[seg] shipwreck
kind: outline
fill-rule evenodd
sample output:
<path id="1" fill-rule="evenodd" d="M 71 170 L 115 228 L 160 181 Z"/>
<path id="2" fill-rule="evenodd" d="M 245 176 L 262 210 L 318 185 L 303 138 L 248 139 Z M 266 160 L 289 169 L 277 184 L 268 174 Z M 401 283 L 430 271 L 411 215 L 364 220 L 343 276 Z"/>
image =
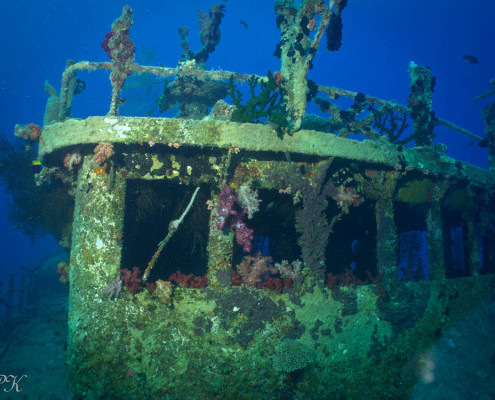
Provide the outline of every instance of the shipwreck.
<path id="1" fill-rule="evenodd" d="M 493 301 L 495 254 L 494 184 L 495 180 L 495 104 L 485 110 L 486 139 L 435 116 L 431 99 L 434 83 L 430 69 L 410 62 L 410 96 L 406 105 L 313 82 L 306 77 L 322 37 L 327 34 L 327 46 L 339 46 L 339 23 L 346 1 L 304 1 L 298 8 L 289 1 L 278 1 L 275 10 L 282 37 L 278 47 L 281 70 L 261 77 L 205 68 L 204 63 L 220 37 L 215 36 L 225 9 L 217 5 L 202 15 L 202 49 L 194 53 L 187 44 L 187 30 L 180 30 L 184 56 L 176 68 L 135 64 L 131 37 L 132 11 L 127 5 L 102 44 L 111 62 L 68 62 L 59 94 L 52 87 L 40 136 L 33 126 L 17 127 L 17 135 L 39 143 L 40 181 L 63 175 L 74 201 L 73 220 L 67 228 L 65 242 L 70 249 L 70 265 L 65 266 L 70 286 L 69 332 L 67 353 L 68 381 L 74 398 L 314 399 L 333 398 L 407 398 L 419 378 L 410 364 L 450 326 L 481 304 Z M 178 103 L 181 114 L 173 118 L 119 116 L 123 86 L 130 76 L 151 75 L 168 79 L 160 105 L 164 109 Z M 81 88 L 78 71 L 110 70 L 112 93 L 108 115 L 78 119 L 71 117 L 71 105 Z M 443 146 L 432 144 L 438 123 L 487 145 L 490 159 L 489 171 L 448 157 Z M 311 115 L 305 110 L 309 101 L 318 104 L 323 116 Z M 412 122 L 410 133 L 404 137 L 406 121 Z M 347 98 L 350 105 L 344 108 L 338 99 Z M 238 88 L 243 81 L 250 94 Z"/>

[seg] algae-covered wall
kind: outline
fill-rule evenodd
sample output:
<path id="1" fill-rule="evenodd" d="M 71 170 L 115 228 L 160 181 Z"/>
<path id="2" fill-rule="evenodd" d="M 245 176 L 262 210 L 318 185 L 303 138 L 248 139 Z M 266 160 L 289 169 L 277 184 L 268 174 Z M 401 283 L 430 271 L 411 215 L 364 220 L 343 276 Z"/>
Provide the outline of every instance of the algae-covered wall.
<path id="1" fill-rule="evenodd" d="M 262 77 L 220 70 L 208 71 L 204 63 L 219 41 L 225 5 L 212 5 L 208 15 L 200 10 L 201 51 L 193 52 L 189 47 L 186 27 L 179 28 L 183 55 L 176 69 L 135 64 L 135 46 L 130 36 L 132 9 L 126 6 L 101 45 L 110 62 L 69 62 L 63 75 L 60 96 L 50 86 L 45 125 L 16 126 L 16 134 L 30 146 L 39 140 L 39 157 L 44 167 L 36 179 L 38 183 L 61 179 L 75 198 L 72 235 L 62 239 L 71 246 L 69 330 L 67 360 L 70 390 L 74 399 L 404 399 L 410 396 L 423 368 L 421 355 L 453 323 L 490 298 L 495 281 L 494 173 L 448 158 L 444 145 L 433 147 L 434 127 L 440 123 L 493 149 L 491 142 L 435 116 L 432 101 L 434 82 L 430 69 L 411 63 L 409 106 L 346 90 L 319 85 L 306 77 L 324 34 L 328 51 L 339 50 L 342 40 L 342 12 L 348 1 L 309 0 L 301 2 L 277 1 L 274 6 L 281 38 L 274 54 L 281 58 L 280 70 Z M 178 103 L 181 118 L 119 117 L 123 85 L 131 74 L 150 74 L 166 82 L 158 104 L 162 113 Z M 70 118 L 73 99 L 79 93 L 77 71 L 109 70 L 112 89 L 109 113 L 106 117 Z M 306 114 L 307 103 L 313 101 L 325 117 Z M 248 82 L 251 99 L 243 99 L 237 83 Z M 412 135 L 403 137 L 409 117 L 412 121 Z M 358 133 L 364 141 L 348 139 Z M 234 105 L 223 100 L 228 93 Z"/>
<path id="2" fill-rule="evenodd" d="M 403 283 L 394 295 L 394 301 L 381 293 L 378 286 L 352 288 L 320 289 L 307 277 L 300 291 L 281 294 L 270 290 L 231 286 L 218 290 L 210 289 L 176 288 L 170 305 L 163 304 L 158 295 L 143 291 L 134 295 L 124 291 L 118 299 L 110 299 L 102 294 L 105 287 L 92 281 L 84 289 L 73 286 L 70 320 L 69 375 L 73 391 L 87 398 L 157 398 L 183 399 L 240 398 L 339 398 L 357 399 L 367 392 L 367 398 L 406 398 L 418 378 L 414 370 L 407 370 L 406 366 L 435 340 L 442 330 L 462 316 L 489 294 L 493 280 L 465 278 L 452 285 L 442 282 Z M 74 300 L 74 293 L 88 300 Z"/>
<path id="3" fill-rule="evenodd" d="M 326 143 L 310 154 L 306 143 L 287 137 L 289 151 L 282 151 L 277 134 L 266 127 L 249 124 L 238 125 L 213 122 L 91 118 L 82 122 L 71 120 L 49 126 L 43 136 L 41 152 L 47 165 L 61 164 L 66 152 L 79 152 L 83 160 L 70 171 L 77 180 L 70 269 L 70 311 L 68 357 L 69 381 L 73 394 L 83 398 L 123 398 L 210 399 L 214 398 L 275 399 L 364 398 L 407 398 L 418 379 L 414 360 L 439 337 L 444 329 L 489 297 L 494 284 L 493 275 L 479 275 L 476 267 L 465 278 L 447 279 L 443 258 L 432 258 L 430 281 L 398 280 L 398 233 L 411 228 L 399 219 L 415 214 L 424 216 L 424 229 L 427 233 L 431 251 L 443 253 L 442 215 L 446 208 L 470 217 L 472 191 L 479 191 L 491 176 L 480 171 L 469 185 L 462 179 L 470 167 L 457 168 L 459 178 L 440 172 L 453 164 L 446 159 L 431 164 L 427 174 L 413 162 L 397 167 L 391 160 L 404 158 L 386 148 L 374 147 L 374 153 L 364 151 L 370 143 L 347 144 L 347 155 Z M 134 290 L 132 286 L 122 287 L 119 269 L 145 266 L 128 264 L 129 253 L 142 251 L 132 245 L 129 218 L 138 212 L 128 200 L 134 182 L 164 182 L 169 197 L 184 196 L 177 207 L 176 219 L 192 196 L 183 189 L 199 187 L 210 203 L 196 204 L 188 217 L 206 225 L 208 260 L 204 268 L 209 285 L 196 288 L 173 284 L 164 277 L 157 278 L 155 290 Z M 293 245 L 305 264 L 292 284 L 277 288 L 252 285 L 232 273 L 240 259 L 240 249 L 233 230 L 218 228 L 222 187 L 237 193 L 247 183 L 261 192 L 261 220 L 275 210 L 296 226 Z M 352 231 L 366 230 L 371 281 L 336 273 L 338 250 L 327 250 Z M 94 143 L 113 142 L 112 154 L 97 164 Z M 152 226 L 144 224 L 137 234 L 145 244 Z M 160 258 L 167 260 L 175 250 L 164 246 Z M 316 224 L 315 215 L 327 216 L 327 224 Z M 423 155 L 408 153 L 408 159 L 423 160 Z M 206 213 L 206 220 L 194 216 L 198 209 Z M 300 133 L 299 139 L 307 135 L 318 138 L 317 132 Z M 475 249 L 477 234 L 467 235 Z M 160 232 L 164 237 L 171 225 L 165 223 Z M 471 255 L 469 268 L 481 259 Z M 264 227 L 254 217 L 251 227 Z M 247 132 L 264 141 L 261 147 Z M 188 228 L 180 225 L 176 236 Z"/>

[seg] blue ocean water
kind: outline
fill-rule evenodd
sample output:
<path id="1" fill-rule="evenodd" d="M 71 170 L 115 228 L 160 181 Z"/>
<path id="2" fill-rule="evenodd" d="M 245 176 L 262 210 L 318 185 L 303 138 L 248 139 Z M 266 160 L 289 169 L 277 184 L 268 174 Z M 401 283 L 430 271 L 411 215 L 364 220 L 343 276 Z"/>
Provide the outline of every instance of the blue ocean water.
<path id="1" fill-rule="evenodd" d="M 409 92 L 408 66 L 410 61 L 430 67 L 436 79 L 433 101 L 436 115 L 484 137 L 484 124 L 481 111 L 493 98 L 474 102 L 473 98 L 491 89 L 489 80 L 495 77 L 495 54 L 493 50 L 495 3 L 491 0 L 479 0 L 468 3 L 458 0 L 349 0 L 343 16 L 343 46 L 338 52 L 318 51 L 309 77 L 320 84 L 356 91 L 406 105 Z M 45 80 L 60 90 L 61 75 L 68 60 L 109 61 L 100 45 L 112 23 L 121 13 L 123 2 L 113 0 L 76 2 L 20 0 L 16 2 L 4 2 L 0 7 L 0 36 L 2 40 L 2 61 L 0 65 L 0 128 L 12 141 L 15 124 L 42 123 L 47 94 L 44 90 Z M 207 62 L 207 68 L 263 75 L 280 69 L 280 60 L 272 55 L 280 38 L 271 0 L 224 0 L 219 3 L 226 5 L 226 14 L 221 26 L 222 40 Z M 138 62 L 174 67 L 182 54 L 177 28 L 183 24 L 190 28 L 189 39 L 192 50 L 200 48 L 196 9 L 207 10 L 214 2 L 194 0 L 188 2 L 141 0 L 132 5 L 135 20 L 130 34 L 136 46 Z M 7 209 L 11 199 L 2 187 L 0 191 L 0 279 L 6 287 L 8 274 L 18 274 L 19 268 L 34 266 L 62 251 L 54 239 L 48 236 L 33 243 L 7 219 Z M 447 144 L 449 156 L 484 168 L 488 167 L 487 151 L 468 139 L 438 126 L 436 142 Z M 97 83 L 87 89 L 87 95 L 75 102 L 72 112 L 74 117 L 84 118 L 90 115 L 104 115 L 107 111 L 110 87 L 107 74 L 95 77 Z M 475 56 L 479 62 L 474 64 L 463 58 L 467 55 Z"/>
<path id="2" fill-rule="evenodd" d="M 405 1 L 378 0 L 371 2 L 350 0 L 344 16 L 343 47 L 337 52 L 320 51 L 315 58 L 314 67 L 309 76 L 318 83 L 361 92 L 405 104 L 408 96 L 408 66 L 410 61 L 430 67 L 437 80 L 433 99 L 436 115 L 484 137 L 484 126 L 481 111 L 488 101 L 473 102 L 473 98 L 489 89 L 489 81 L 493 76 L 495 57 L 491 44 L 495 31 L 492 19 L 495 4 L 489 0 L 480 0 L 467 6 L 461 1 Z M 52 1 L 42 2 L 20 1 L 3 4 L 0 19 L 0 32 L 3 42 L 0 69 L 0 129 L 12 138 L 15 124 L 41 123 L 48 94 L 43 89 L 46 80 L 59 90 L 61 75 L 67 60 L 107 61 L 107 56 L 100 46 L 113 21 L 119 16 L 124 3 L 116 1 L 90 1 L 82 3 Z M 221 27 L 223 38 L 207 62 L 207 67 L 262 75 L 280 69 L 280 61 L 272 55 L 279 37 L 271 0 L 235 1 L 226 1 L 227 11 Z M 209 9 L 211 1 L 190 1 L 186 3 L 167 1 L 141 1 L 132 5 L 135 19 L 131 34 L 138 50 L 138 62 L 141 52 L 153 52 L 155 65 L 175 66 L 182 53 L 177 28 L 181 25 L 189 25 L 191 49 L 200 48 L 196 9 Z M 2 192 L 0 207 L 2 269 L 15 269 L 17 264 L 26 264 L 45 256 L 54 249 L 54 244 L 49 241 L 41 246 L 33 246 L 14 230 L 4 215 L 9 197 Z M 447 144 L 450 156 L 487 168 L 487 152 L 477 146 L 468 146 L 471 140 L 439 128 L 437 141 Z M 99 84 L 92 97 L 75 103 L 73 114 L 78 117 L 105 114 L 109 88 Z M 464 55 L 475 55 L 480 62 L 474 65 L 462 59 Z M 105 94 L 98 96 L 98 90 L 106 90 Z M 248 30 L 241 24 L 241 20 L 248 24 Z"/>

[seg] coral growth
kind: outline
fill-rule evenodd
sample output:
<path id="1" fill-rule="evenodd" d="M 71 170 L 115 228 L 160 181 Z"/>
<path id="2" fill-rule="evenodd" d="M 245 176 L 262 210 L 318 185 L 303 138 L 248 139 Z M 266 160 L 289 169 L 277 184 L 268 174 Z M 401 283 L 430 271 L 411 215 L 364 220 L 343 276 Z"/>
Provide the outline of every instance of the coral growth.
<path id="1" fill-rule="evenodd" d="M 159 97 L 158 102 L 160 112 L 164 112 L 178 105 L 180 110 L 178 117 L 183 118 L 200 119 L 208 114 L 208 109 L 213 106 L 221 99 L 228 95 L 229 83 L 210 80 L 202 81 L 192 77 L 181 77 L 166 83 L 163 94 Z"/>
<path id="2" fill-rule="evenodd" d="M 435 84 L 435 78 L 431 76 L 431 71 L 429 67 L 420 66 L 411 61 L 409 66 L 410 84 L 410 95 L 408 99 L 408 103 L 411 108 L 410 116 L 413 121 L 413 127 L 415 146 L 432 146 L 435 135 L 434 130 L 436 119 L 432 106 L 431 99 Z"/>
<path id="3" fill-rule="evenodd" d="M 262 256 L 259 252 L 254 256 L 245 256 L 240 264 L 237 265 L 236 270 L 232 274 L 232 284 L 236 286 L 243 284 L 250 287 L 263 288 L 274 291 L 280 292 L 284 289 L 291 289 L 295 282 L 298 287 L 302 280 L 301 270 L 302 264 L 299 260 L 294 261 L 290 264 L 285 260 L 272 266 L 272 258 Z"/>
<path id="4" fill-rule="evenodd" d="M 275 267 L 278 271 L 282 279 L 288 278 L 292 280 L 292 281 L 296 281 L 301 279 L 301 275 L 302 263 L 300 260 L 296 260 L 290 263 L 286 260 L 282 260 L 282 263 L 275 263 Z"/>
<path id="5" fill-rule="evenodd" d="M 24 126 L 20 125 L 16 125 L 15 128 L 15 136 L 19 137 L 26 140 L 34 141 L 38 139 L 41 134 L 41 129 L 38 125 L 33 123 L 29 123 L 28 125 Z"/>
<path id="6" fill-rule="evenodd" d="M 112 31 L 106 34 L 105 40 L 101 44 L 103 50 L 107 52 L 112 62 L 112 70 L 110 78 L 113 89 L 110 114 L 117 115 L 118 108 L 122 101 L 120 98 L 120 93 L 126 79 L 131 74 L 130 65 L 134 64 L 135 50 L 135 46 L 130 37 L 129 31 L 133 23 L 132 14 L 132 9 L 128 6 L 123 6 L 122 14 L 112 25 Z"/>
<path id="7" fill-rule="evenodd" d="M 327 50 L 332 51 L 338 51 L 342 44 L 342 31 L 343 27 L 342 18 L 335 14 L 331 14 L 330 21 L 327 27 L 326 32 L 326 36 L 327 42 L 326 46 Z"/>
<path id="8" fill-rule="evenodd" d="M 73 200 L 69 193 L 70 183 L 65 175 L 57 168 L 44 168 L 39 175 L 44 177 L 34 181 L 33 176 L 33 161 L 36 156 L 32 148 L 27 150 L 24 145 L 24 141 L 16 140 L 14 144 L 9 141 L 4 133 L 0 133 L 0 178 L 5 185 L 6 191 L 12 196 L 13 202 L 9 205 L 8 218 L 12 223 L 32 240 L 50 233 L 58 240 L 68 244 L 70 239 L 74 205 Z M 39 184 L 42 180 L 50 184 Z"/>
<path id="9" fill-rule="evenodd" d="M 221 35 L 219 27 L 224 16 L 225 6 L 215 4 L 210 8 L 208 16 L 204 11 L 199 10 L 200 40 L 203 46 L 200 51 L 194 52 L 190 50 L 188 38 L 189 30 L 187 26 L 181 26 L 178 30 L 181 40 L 181 46 L 183 50 L 183 54 L 179 63 L 179 77 L 173 80 L 167 80 L 163 92 L 158 101 L 160 112 L 164 112 L 178 105 L 180 109 L 179 118 L 200 119 L 208 115 L 208 110 L 227 95 L 229 86 L 226 82 L 211 80 L 200 80 L 190 76 L 186 76 L 190 70 L 204 70 L 206 61 L 220 41 Z"/>
<path id="10" fill-rule="evenodd" d="M 247 215 L 248 219 L 252 219 L 254 213 L 258 211 L 261 200 L 258 199 L 258 193 L 255 189 L 254 191 L 249 183 L 244 185 L 241 185 L 238 191 L 237 196 L 237 201 L 245 211 Z"/>
<path id="11" fill-rule="evenodd" d="M 250 253 L 252 250 L 252 243 L 254 230 L 247 227 L 247 225 L 239 217 L 234 219 L 232 226 L 235 230 L 235 235 L 237 244 L 243 247 L 243 252 Z"/>
<path id="12" fill-rule="evenodd" d="M 289 182 L 293 189 L 301 190 L 303 194 L 303 208 L 297 212 L 296 216 L 297 228 L 301 233 L 299 240 L 301 246 L 303 259 L 305 263 L 315 274 L 318 278 L 323 279 L 323 274 L 325 262 L 325 250 L 332 228 L 328 222 L 325 213 L 328 206 L 327 197 L 331 197 L 336 194 L 336 190 L 331 179 L 326 179 L 327 172 L 333 160 L 329 160 L 321 165 L 319 169 L 312 177 L 312 180 L 304 179 L 298 179 L 293 182 Z"/>
<path id="13" fill-rule="evenodd" d="M 133 22 L 132 17 L 132 9 L 128 6 L 124 6 L 121 17 L 118 18 L 112 25 L 112 31 L 106 34 L 105 40 L 101 44 L 102 48 L 108 55 L 112 61 L 112 72 L 110 77 L 113 86 L 121 88 L 125 80 L 130 74 L 129 65 L 134 62 L 135 50 L 135 46 L 128 34 Z"/>
<path id="14" fill-rule="evenodd" d="M 223 229 L 228 218 L 232 215 L 237 215 L 237 211 L 233 209 L 237 198 L 233 193 L 228 185 L 224 185 L 222 189 L 219 194 L 219 198 L 220 204 L 218 212 L 219 216 L 217 219 L 217 229 L 221 230 Z"/>
<path id="15" fill-rule="evenodd" d="M 280 372 L 289 373 L 302 369 L 314 363 L 316 359 L 316 354 L 312 349 L 300 341 L 291 339 L 286 339 L 275 347 L 275 352 L 273 358 L 273 365 L 276 370 Z"/>
<path id="16" fill-rule="evenodd" d="M 184 52 L 183 59 L 187 60 L 194 59 L 199 64 L 203 64 L 207 61 L 209 54 L 213 52 L 220 41 L 221 37 L 220 26 L 226 7 L 225 5 L 214 4 L 210 8 L 208 16 L 203 10 L 198 10 L 200 29 L 200 40 L 203 48 L 197 52 L 192 52 L 189 47 L 188 38 L 188 28 L 184 26 L 179 27 L 179 34 L 181 38 L 181 46 Z"/>
<path id="17" fill-rule="evenodd" d="M 414 136 L 410 135 L 400 138 L 409 126 L 408 122 L 408 114 L 401 114 L 396 112 L 391 108 L 383 107 L 379 108 L 372 104 L 370 104 L 367 109 L 369 111 L 373 114 L 373 126 L 375 130 L 387 136 L 390 142 L 398 144 L 405 144 L 412 140 Z M 411 98 L 408 98 L 408 102 L 412 99 Z M 408 104 L 412 107 L 414 105 Z"/>
<path id="18" fill-rule="evenodd" d="M 341 15 L 343 10 L 347 5 L 347 0 L 337 0 L 336 3 L 336 12 L 331 14 L 330 20 L 326 29 L 327 50 L 331 51 L 335 51 L 339 50 L 342 44 L 342 34 L 343 26 L 342 19 Z"/>
<path id="19" fill-rule="evenodd" d="M 342 26 L 341 13 L 347 1 L 331 1 L 328 6 L 323 2 L 316 0 L 298 2 L 296 7 L 293 1 L 279 0 L 275 4 L 276 22 L 281 31 L 281 40 L 276 49 L 275 55 L 281 58 L 282 62 L 281 72 L 286 78 L 284 86 L 284 102 L 287 110 L 289 133 L 299 130 L 306 112 L 307 94 L 307 71 L 313 67 L 313 59 L 317 51 L 325 29 L 327 30 L 327 48 L 336 50 L 340 47 Z M 332 10 L 335 5 L 336 11 Z"/>
<path id="20" fill-rule="evenodd" d="M 243 219 L 248 212 L 246 208 L 241 211 L 235 209 L 237 198 L 232 192 L 228 185 L 224 185 L 223 189 L 220 191 L 219 198 L 220 202 L 216 227 L 220 230 L 224 229 L 226 223 L 230 222 L 230 228 L 234 229 L 236 234 L 236 241 L 243 249 L 246 253 L 250 253 L 252 250 L 253 230 L 247 227 Z M 259 203 L 256 195 L 251 194 L 251 196 L 245 197 L 246 205 L 248 207 L 254 212 L 255 208 L 257 209 L 257 204 L 249 204 L 249 201 L 255 201 Z"/>
<path id="21" fill-rule="evenodd" d="M 381 280 L 381 275 L 373 276 L 368 270 L 367 275 L 367 279 L 363 280 L 358 278 L 350 268 L 346 268 L 344 272 L 340 274 L 336 275 L 331 273 L 327 273 L 326 278 L 326 285 L 328 289 L 333 289 L 339 286 L 350 286 L 354 287 L 366 285 L 371 284 L 378 284 Z"/>
<path id="22" fill-rule="evenodd" d="M 241 278 L 242 283 L 250 287 L 256 287 L 257 283 L 261 283 L 264 274 L 277 274 L 277 269 L 271 265 L 272 261 L 272 257 L 264 257 L 259 253 L 255 256 L 244 256 L 242 262 L 236 266 L 237 272 Z"/>
<path id="23" fill-rule="evenodd" d="M 231 120 L 232 114 L 235 109 L 235 106 L 227 103 L 222 99 L 219 99 L 214 105 L 209 114 L 209 117 L 218 120 L 224 120 L 228 121 Z"/>
<path id="24" fill-rule="evenodd" d="M 70 266 L 68 263 L 64 262 L 59 262 L 61 263 L 58 263 L 56 272 L 60 275 L 59 282 L 66 284 L 69 282 L 69 276 Z"/>
<path id="25" fill-rule="evenodd" d="M 80 153 L 78 152 L 70 152 L 65 155 L 63 162 L 64 167 L 70 171 L 72 171 L 73 167 L 76 165 L 80 164 L 82 158 Z"/>
<path id="26" fill-rule="evenodd" d="M 236 107 L 232 114 L 232 121 L 239 122 L 260 122 L 269 121 L 276 129 L 280 136 L 287 132 L 288 127 L 287 116 L 287 112 L 284 101 L 284 91 L 282 84 L 285 79 L 283 75 L 278 72 L 274 77 L 269 70 L 265 81 L 252 76 L 248 81 L 250 98 L 242 105 L 243 96 L 241 92 L 235 87 L 233 78 L 230 79 L 230 88 L 229 93 L 232 98 L 233 103 Z"/>
<path id="27" fill-rule="evenodd" d="M 289 289 L 293 287 L 293 281 L 289 278 L 282 279 L 277 277 L 268 276 L 264 276 L 261 283 L 257 284 L 257 288 L 265 288 L 269 290 L 275 291 L 280 293 L 284 289 Z"/>
<path id="28" fill-rule="evenodd" d="M 136 267 L 134 267 L 132 272 L 128 269 L 121 269 L 120 271 L 122 274 L 122 280 L 130 293 L 134 294 L 142 290 L 143 288 L 141 276 L 141 271 Z"/>
<path id="29" fill-rule="evenodd" d="M 32 147 L 33 143 L 37 141 L 41 135 L 41 129 L 37 124 L 31 123 L 27 125 L 21 125 L 15 124 L 15 130 L 14 135 L 22 139 L 26 140 L 26 150 L 28 150 Z"/>
<path id="30" fill-rule="evenodd" d="M 45 81 L 45 90 L 49 95 L 46 105 L 43 120 L 43 126 L 47 126 L 60 121 L 60 111 L 61 101 L 57 91 L 52 85 L 50 85 L 48 81 Z"/>
<path id="31" fill-rule="evenodd" d="M 337 205 L 342 211 L 342 213 L 347 214 L 349 213 L 349 208 L 352 206 L 357 207 L 363 203 L 364 199 L 360 196 L 359 196 L 354 188 L 347 186 L 342 185 L 337 188 L 337 192 L 332 195 L 332 198 L 336 201 Z"/>
<path id="32" fill-rule="evenodd" d="M 208 16 L 203 10 L 198 10 L 200 27 L 200 40 L 203 46 L 201 50 L 194 52 L 190 50 L 188 39 L 189 29 L 185 26 L 179 27 L 179 32 L 183 54 L 179 64 L 180 76 L 173 80 L 167 80 L 163 92 L 158 101 L 160 112 L 164 112 L 178 105 L 180 109 L 179 118 L 201 119 L 208 114 L 208 109 L 227 95 L 229 86 L 226 82 L 211 80 L 200 80 L 186 75 L 188 71 L 198 69 L 203 70 L 210 53 L 214 51 L 221 38 L 219 26 L 224 15 L 225 5 L 215 5 L 211 7 Z"/>
<path id="33" fill-rule="evenodd" d="M 118 298 L 122 289 L 122 280 L 120 275 L 114 279 L 103 291 L 103 295 L 108 297 L 110 299 L 114 298 Z"/>
<path id="34" fill-rule="evenodd" d="M 156 288 L 153 293 L 153 295 L 159 299 L 159 301 L 166 305 L 171 305 L 172 301 L 172 297 L 174 288 L 171 282 L 169 281 L 158 280 L 155 282 Z"/>
<path id="35" fill-rule="evenodd" d="M 174 273 L 169 277 L 169 281 L 174 282 L 179 285 L 184 287 L 191 288 L 196 288 L 200 289 L 206 287 L 208 282 L 206 276 L 196 276 L 192 274 L 185 275 L 178 270 L 178 271 Z"/>
<path id="36" fill-rule="evenodd" d="M 110 143 L 99 143 L 94 149 L 95 154 L 93 158 L 93 162 L 96 164 L 101 164 L 114 154 L 113 147 L 114 146 Z"/>

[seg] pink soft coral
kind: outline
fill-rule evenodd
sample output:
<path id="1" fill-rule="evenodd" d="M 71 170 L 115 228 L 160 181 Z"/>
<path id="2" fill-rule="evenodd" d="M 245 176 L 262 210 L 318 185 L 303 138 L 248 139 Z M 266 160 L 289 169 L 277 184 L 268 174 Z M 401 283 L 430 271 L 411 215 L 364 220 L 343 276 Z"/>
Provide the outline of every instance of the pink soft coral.
<path id="1" fill-rule="evenodd" d="M 105 143 L 101 142 L 96 146 L 94 150 L 95 156 L 93 157 L 93 161 L 97 164 L 102 164 L 103 162 L 114 154 L 113 147 L 114 146 L 110 143 Z"/>

